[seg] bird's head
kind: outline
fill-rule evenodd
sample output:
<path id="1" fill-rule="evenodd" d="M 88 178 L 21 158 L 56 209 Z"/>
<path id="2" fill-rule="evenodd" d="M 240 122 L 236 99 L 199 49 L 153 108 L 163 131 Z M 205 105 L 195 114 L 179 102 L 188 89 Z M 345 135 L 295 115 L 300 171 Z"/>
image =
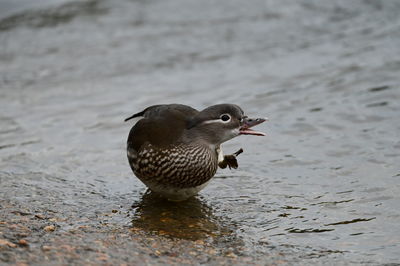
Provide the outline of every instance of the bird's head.
<path id="1" fill-rule="evenodd" d="M 189 120 L 187 126 L 187 130 L 199 137 L 203 140 L 212 145 L 218 145 L 240 135 L 246 135 L 265 136 L 265 133 L 252 130 L 251 128 L 267 120 L 264 118 L 251 118 L 247 117 L 239 106 L 232 104 L 217 104 L 209 107 L 203 110 Z"/>

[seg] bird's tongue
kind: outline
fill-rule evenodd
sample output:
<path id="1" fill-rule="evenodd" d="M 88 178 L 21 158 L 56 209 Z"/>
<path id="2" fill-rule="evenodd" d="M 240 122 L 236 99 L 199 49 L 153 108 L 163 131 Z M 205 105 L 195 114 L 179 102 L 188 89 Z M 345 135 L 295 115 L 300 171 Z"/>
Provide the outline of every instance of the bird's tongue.
<path id="1" fill-rule="evenodd" d="M 253 129 L 247 128 L 248 129 L 241 128 L 239 132 L 240 132 L 241 135 L 250 135 L 261 136 L 265 136 L 266 134 L 262 132 L 251 130 Z"/>
<path id="2" fill-rule="evenodd" d="M 245 118 L 243 124 L 244 125 L 240 128 L 239 133 L 242 135 L 250 135 L 261 136 L 265 136 L 266 134 L 262 132 L 251 130 L 253 129 L 249 129 L 252 127 L 262 123 L 266 121 L 268 119 L 262 118 L 253 119 L 249 118 Z"/>

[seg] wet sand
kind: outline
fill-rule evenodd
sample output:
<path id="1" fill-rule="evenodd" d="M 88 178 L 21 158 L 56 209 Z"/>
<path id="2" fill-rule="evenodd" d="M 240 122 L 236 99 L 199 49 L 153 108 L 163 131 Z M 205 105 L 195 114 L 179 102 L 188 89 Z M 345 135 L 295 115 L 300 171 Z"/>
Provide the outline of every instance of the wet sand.
<path id="1" fill-rule="evenodd" d="M 396 1 L 257 1 L 120 1 L 64 1 L 50 6 L 46 0 L 35 6 L 6 7 L 0 15 L 0 264 L 143 264 L 251 264 L 381 265 L 400 262 L 400 141 L 400 4 Z M 146 189 L 132 173 L 126 159 L 125 142 L 132 123 L 124 123 L 123 119 L 149 105 L 163 103 L 184 103 L 199 109 L 221 102 L 238 103 L 248 115 L 269 117 L 270 121 L 259 126 L 267 137 L 240 136 L 224 145 L 225 153 L 231 153 L 243 147 L 238 170 L 219 170 L 216 177 L 200 195 L 181 204 L 165 202 L 154 195 L 145 193 Z"/>

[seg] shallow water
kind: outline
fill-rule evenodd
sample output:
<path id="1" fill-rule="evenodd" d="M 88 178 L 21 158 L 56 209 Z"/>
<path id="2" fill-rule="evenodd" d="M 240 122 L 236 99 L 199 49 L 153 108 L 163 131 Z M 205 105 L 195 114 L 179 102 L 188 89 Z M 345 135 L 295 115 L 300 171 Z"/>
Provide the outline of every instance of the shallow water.
<path id="1" fill-rule="evenodd" d="M 0 190 L 5 199 L 60 212 L 66 217 L 76 217 L 58 225 L 65 231 L 77 224 L 96 223 L 96 214 L 116 208 L 121 214 L 110 218 L 110 222 L 164 237 L 214 241 L 215 245 L 231 248 L 238 254 L 261 254 L 276 250 L 291 256 L 289 261 L 309 260 L 314 263 L 383 263 L 399 262 L 400 234 L 400 77 L 400 4 L 396 1 L 285 1 L 172 1 L 121 1 L 71 2 L 57 6 L 30 7 L 0 20 Z M 249 116 L 268 116 L 270 120 L 257 128 L 268 133 L 267 137 L 242 136 L 224 144 L 225 154 L 243 147 L 238 170 L 219 170 L 217 176 L 199 196 L 179 205 L 161 202 L 154 196 L 145 194 L 145 188 L 132 174 L 125 155 L 125 141 L 132 123 L 123 123 L 123 119 L 149 105 L 172 102 L 187 104 L 199 109 L 221 102 L 238 103 Z"/>

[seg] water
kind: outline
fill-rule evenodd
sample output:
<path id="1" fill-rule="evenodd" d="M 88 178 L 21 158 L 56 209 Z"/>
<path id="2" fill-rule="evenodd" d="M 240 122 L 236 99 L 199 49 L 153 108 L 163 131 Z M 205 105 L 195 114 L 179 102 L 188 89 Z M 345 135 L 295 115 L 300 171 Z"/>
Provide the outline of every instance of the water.
<path id="1" fill-rule="evenodd" d="M 256 257 L 278 249 L 290 262 L 383 264 L 399 262 L 400 233 L 400 77 L 400 4 L 396 1 L 231 1 L 121 1 L 72 1 L 58 6 L 48 6 L 46 1 L 33 9 L 22 2 L 18 12 L 0 20 L 0 177 L 2 198 L 8 202 L 56 211 L 67 220 L 58 224 L 64 231 L 81 224 L 94 224 L 98 213 L 117 208 L 121 214 L 109 220 L 121 228 L 133 228 L 154 235 L 194 241 L 205 240 L 238 253 Z M 184 103 L 199 109 L 221 102 L 238 103 L 249 116 L 268 116 L 270 121 L 258 127 L 269 135 L 265 137 L 242 136 L 224 144 L 225 154 L 243 147 L 238 170 L 219 170 L 217 176 L 199 196 L 179 206 L 164 203 L 144 194 L 145 188 L 132 174 L 125 155 L 125 142 L 132 123 L 123 123 L 123 119 L 149 105 L 163 103 Z"/>

